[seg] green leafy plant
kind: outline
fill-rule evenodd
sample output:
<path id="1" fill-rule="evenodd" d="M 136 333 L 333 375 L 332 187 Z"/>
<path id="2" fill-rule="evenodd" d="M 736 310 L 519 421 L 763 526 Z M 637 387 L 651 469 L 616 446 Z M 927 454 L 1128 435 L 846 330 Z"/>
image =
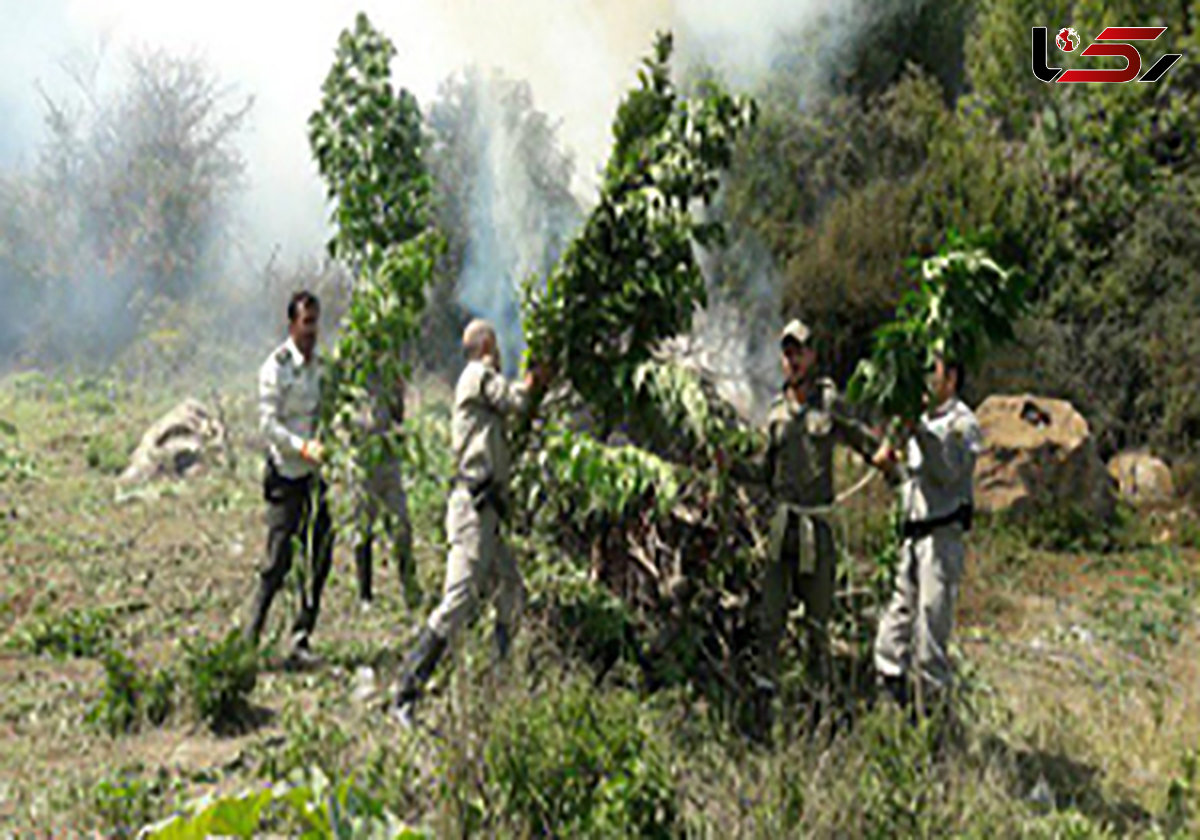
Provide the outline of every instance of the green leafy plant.
<path id="1" fill-rule="evenodd" d="M 661 33 L 639 76 L 640 86 L 624 98 L 613 126 L 614 142 L 596 206 L 541 290 L 532 280 L 525 288 L 524 325 L 530 358 L 546 363 L 567 380 L 610 426 L 629 408 L 634 398 L 634 374 L 660 340 L 689 330 L 695 308 L 706 302 L 705 283 L 692 247 L 720 244 L 724 228 L 695 214 L 696 204 L 710 205 L 719 189 L 721 170 L 729 165 L 737 136 L 755 119 L 754 103 L 729 96 L 714 84 L 706 84 L 695 99 L 680 97 L 670 79 L 671 36 Z"/>
<path id="2" fill-rule="evenodd" d="M 577 837 L 610 836 L 673 837 L 679 824 L 679 803 L 659 739 L 641 711 L 637 698 L 627 693 L 610 695 L 601 702 L 587 683 L 573 683 L 560 691 L 506 707 L 494 721 L 485 749 L 488 796 L 517 833 Z"/>
<path id="3" fill-rule="evenodd" d="M 148 672 L 118 649 L 110 647 L 104 653 L 102 661 L 105 674 L 105 685 L 103 693 L 88 715 L 88 721 L 113 736 L 138 730 L 145 722 L 158 727 L 166 722 L 176 709 L 176 675 L 169 669 Z"/>
<path id="4" fill-rule="evenodd" d="M 203 640 L 196 642 L 184 641 L 183 678 L 184 692 L 199 717 L 215 729 L 237 725 L 244 719 L 249 707 L 248 699 L 256 684 L 259 664 L 257 649 L 236 629 L 231 631 L 220 641 L 213 643 Z"/>
<path id="5" fill-rule="evenodd" d="M 88 658 L 100 656 L 107 650 L 113 636 L 114 620 L 111 612 L 101 609 L 76 609 L 55 616 L 43 615 L 34 619 L 18 633 L 19 645 L 35 655 L 48 654 L 56 658 Z"/>
<path id="6" fill-rule="evenodd" d="M 1026 309 L 1026 283 L 1022 274 L 1001 268 L 982 248 L 951 230 L 944 246 L 936 256 L 908 261 L 916 283 L 901 296 L 895 319 L 876 330 L 872 357 L 861 361 L 846 390 L 851 401 L 868 405 L 885 416 L 915 421 L 922 414 L 926 376 L 935 355 L 944 354 L 960 361 L 969 368 L 978 364 L 986 347 L 1013 340 L 1015 323 Z"/>
<path id="7" fill-rule="evenodd" d="M 436 261 L 445 248 L 445 241 L 432 225 L 430 203 L 432 184 L 425 159 L 423 119 L 415 96 L 392 83 L 391 63 L 396 55 L 395 45 L 360 12 L 353 27 L 340 33 L 333 65 L 323 84 L 321 105 L 309 118 L 309 144 L 325 185 L 336 231 L 327 246 L 331 255 L 346 265 L 355 277 L 353 293 L 332 353 L 323 427 L 331 444 L 330 473 L 344 479 L 353 496 L 361 491 L 361 474 L 386 457 L 390 449 L 403 450 L 402 443 L 364 434 L 360 420 L 374 389 L 391 389 L 393 382 L 411 377 L 411 367 L 403 360 L 406 347 L 419 333 L 427 288 L 433 279 Z"/>
<path id="8" fill-rule="evenodd" d="M 633 445 L 607 446 L 586 434 L 552 426 L 546 433 L 536 459 L 545 476 L 549 474 L 558 505 L 569 504 L 582 518 L 597 514 L 619 516 L 650 500 L 662 512 L 675 501 L 679 488 L 677 467 Z"/>
<path id="9" fill-rule="evenodd" d="M 298 775 L 295 781 L 220 797 L 207 797 L 189 805 L 183 813 L 144 828 L 141 835 L 149 840 L 202 840 L 214 836 L 248 838 L 257 837 L 265 827 L 282 822 L 293 829 L 292 834 L 310 840 L 419 840 L 427 835 L 402 823 L 377 800 L 356 786 L 351 778 L 332 783 L 321 770 L 315 768 Z"/>
<path id="10" fill-rule="evenodd" d="M 157 774 L 149 778 L 142 776 L 142 766 L 132 766 L 96 783 L 88 793 L 91 809 L 101 821 L 108 836 L 123 837 L 137 837 L 138 828 L 163 810 L 164 803 L 170 803 L 181 786 L 178 780 L 172 780 L 165 769 L 160 769 Z"/>
<path id="11" fill-rule="evenodd" d="M 140 701 L 143 677 L 137 665 L 119 650 L 109 649 L 104 656 L 105 687 L 102 696 L 88 716 L 88 720 L 113 736 L 132 731 L 141 720 Z"/>

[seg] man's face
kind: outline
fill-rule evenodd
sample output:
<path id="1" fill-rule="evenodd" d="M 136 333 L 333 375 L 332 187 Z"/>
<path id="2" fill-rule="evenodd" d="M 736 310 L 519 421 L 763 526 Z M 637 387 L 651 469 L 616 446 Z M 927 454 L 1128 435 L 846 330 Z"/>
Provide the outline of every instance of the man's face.
<path id="1" fill-rule="evenodd" d="M 498 371 L 500 368 L 500 348 L 495 334 L 488 334 L 484 340 L 483 360 Z"/>
<path id="2" fill-rule="evenodd" d="M 789 340 L 783 343 L 781 353 L 781 363 L 785 380 L 789 385 L 802 381 L 807 378 L 816 361 L 816 351 L 809 345 L 802 345 L 795 341 Z"/>
<path id="3" fill-rule="evenodd" d="M 318 307 L 309 304 L 300 306 L 297 312 L 296 317 L 289 325 L 289 334 L 299 350 L 306 358 L 310 357 L 314 351 L 317 343 L 320 311 Z"/>
<path id="4" fill-rule="evenodd" d="M 952 371 L 948 371 L 943 359 L 936 357 L 926 380 L 926 403 L 935 406 L 940 406 L 954 395 L 956 382 L 956 374 Z"/>

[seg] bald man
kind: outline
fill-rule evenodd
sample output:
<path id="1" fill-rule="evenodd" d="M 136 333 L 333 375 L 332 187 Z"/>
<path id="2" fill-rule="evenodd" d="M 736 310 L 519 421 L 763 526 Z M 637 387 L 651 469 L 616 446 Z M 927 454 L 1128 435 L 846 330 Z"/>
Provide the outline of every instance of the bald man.
<path id="1" fill-rule="evenodd" d="M 484 320 L 469 323 L 463 335 L 463 348 L 467 363 L 456 386 L 451 428 L 456 467 L 445 520 L 449 547 L 443 597 L 423 628 L 415 648 L 408 657 L 393 710 L 404 723 L 410 721 L 414 705 L 452 638 L 462 626 L 474 618 L 482 601 L 492 599 L 496 607 L 495 641 L 498 656 L 505 657 L 526 599 L 523 579 L 500 533 L 500 524 L 506 513 L 510 460 L 506 429 L 508 417 L 527 411 L 532 392 L 545 386 L 549 378 L 543 367 L 526 374 L 523 384 L 508 383 L 500 372 L 500 350 L 494 328 Z"/>

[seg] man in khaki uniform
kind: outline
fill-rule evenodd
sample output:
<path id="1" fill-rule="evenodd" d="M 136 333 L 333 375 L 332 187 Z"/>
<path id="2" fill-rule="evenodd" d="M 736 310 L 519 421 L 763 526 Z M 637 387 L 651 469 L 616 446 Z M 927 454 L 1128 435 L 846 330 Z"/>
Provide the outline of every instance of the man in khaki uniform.
<path id="1" fill-rule="evenodd" d="M 542 367 L 526 375 L 523 385 L 508 383 L 499 371 L 500 353 L 494 329 L 485 321 L 475 320 L 464 331 L 463 345 L 467 363 L 456 385 L 451 428 L 456 467 L 446 515 L 446 530 L 450 545 L 442 600 L 433 612 L 406 662 L 394 709 L 403 722 L 408 720 L 425 684 L 455 633 L 474 616 L 483 600 L 492 598 L 497 611 L 495 638 L 499 656 L 505 656 L 524 605 L 525 591 L 523 580 L 499 530 L 507 509 L 510 456 L 507 438 L 506 418 L 527 411 L 532 391 L 545 385 L 548 377 Z"/>
<path id="2" fill-rule="evenodd" d="M 763 587 L 763 669 L 773 684 L 777 672 L 778 646 L 784 630 L 789 605 L 795 597 L 803 602 L 808 633 L 808 665 L 811 675 L 823 687 L 829 679 L 829 650 L 828 625 L 832 612 L 836 575 L 836 552 L 832 530 L 826 518 L 834 501 L 833 453 L 836 444 L 849 446 L 878 467 L 887 452 L 879 437 L 849 413 L 831 380 L 815 376 L 816 354 L 807 325 L 793 319 L 780 334 L 784 388 L 768 411 L 766 452 L 751 462 L 732 465 L 734 476 L 770 487 L 775 506 L 770 528 L 769 556 Z"/>
<path id="3" fill-rule="evenodd" d="M 406 494 L 403 484 L 397 430 L 404 420 L 405 402 L 405 384 L 400 379 L 388 390 L 377 382 L 372 382 L 363 420 L 363 431 L 370 437 L 372 446 L 381 447 L 375 464 L 364 464 L 364 478 L 356 506 L 357 540 L 355 554 L 360 603 L 367 610 L 373 601 L 372 582 L 373 551 L 377 523 L 381 517 L 403 587 L 406 601 L 412 609 L 420 604 L 421 594 L 415 572 L 411 527 Z"/>
<path id="4" fill-rule="evenodd" d="M 952 676 L 948 650 L 958 589 L 964 567 L 964 533 L 970 526 L 973 497 L 973 477 L 976 460 L 982 449 L 982 433 L 975 415 L 958 396 L 963 379 L 963 366 L 938 357 L 929 380 L 926 402 L 931 407 L 914 427 L 906 448 L 902 500 L 904 529 L 894 595 L 879 625 L 875 646 L 875 666 L 885 689 L 903 706 L 908 705 L 910 680 L 916 681 L 920 712 L 932 709 L 935 702 L 944 698 Z M 892 452 L 889 458 L 898 462 L 899 454 Z"/>

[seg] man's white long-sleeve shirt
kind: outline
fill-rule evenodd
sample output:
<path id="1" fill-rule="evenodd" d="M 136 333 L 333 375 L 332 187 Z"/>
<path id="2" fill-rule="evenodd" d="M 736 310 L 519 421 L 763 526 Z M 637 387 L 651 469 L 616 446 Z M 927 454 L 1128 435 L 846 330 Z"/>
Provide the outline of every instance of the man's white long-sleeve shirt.
<path id="1" fill-rule="evenodd" d="M 982 431 L 974 414 L 962 401 L 955 397 L 936 409 L 923 415 L 907 445 L 907 474 L 902 493 L 904 517 L 907 521 L 919 521 L 940 518 L 954 513 L 960 505 L 973 503 L 973 478 L 976 461 L 983 448 Z"/>
<path id="2" fill-rule="evenodd" d="M 259 370 L 259 402 L 260 430 L 266 440 L 270 458 L 281 475 L 287 478 L 305 478 L 317 469 L 300 455 L 303 444 L 315 436 L 319 410 L 322 364 L 316 354 L 308 362 L 290 337 L 287 341 L 270 354 Z"/>

